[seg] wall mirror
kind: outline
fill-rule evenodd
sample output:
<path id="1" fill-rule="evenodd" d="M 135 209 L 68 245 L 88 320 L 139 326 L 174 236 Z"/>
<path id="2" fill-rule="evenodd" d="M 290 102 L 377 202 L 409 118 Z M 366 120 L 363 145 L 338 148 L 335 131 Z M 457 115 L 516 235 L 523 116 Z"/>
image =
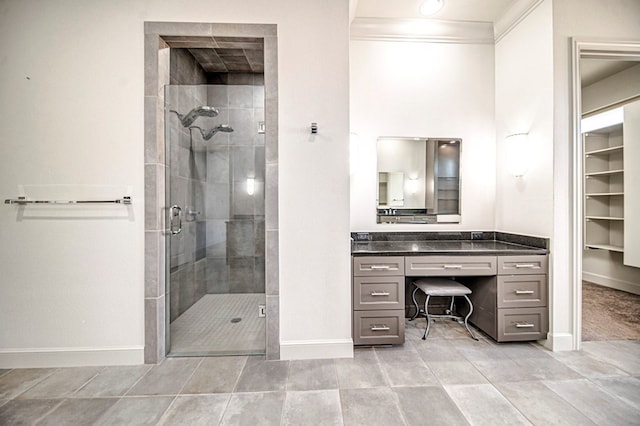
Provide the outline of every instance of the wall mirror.
<path id="1" fill-rule="evenodd" d="M 460 223 L 460 170 L 461 138 L 396 137 L 380 137 L 377 141 L 377 223 Z"/>

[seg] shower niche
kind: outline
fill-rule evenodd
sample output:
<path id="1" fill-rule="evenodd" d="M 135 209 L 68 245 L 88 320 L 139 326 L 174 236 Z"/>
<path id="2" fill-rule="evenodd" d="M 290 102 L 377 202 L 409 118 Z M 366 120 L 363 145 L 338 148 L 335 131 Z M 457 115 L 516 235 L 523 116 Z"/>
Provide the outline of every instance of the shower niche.
<path id="1" fill-rule="evenodd" d="M 247 355 L 265 353 L 265 319 L 263 314 L 265 303 L 265 205 L 264 189 L 265 173 L 264 134 L 258 132 L 260 122 L 264 122 L 264 87 L 262 73 L 227 74 L 224 84 L 208 84 L 212 79 L 204 74 L 192 84 L 172 84 L 165 87 L 165 133 L 167 222 L 167 318 L 168 356 Z"/>

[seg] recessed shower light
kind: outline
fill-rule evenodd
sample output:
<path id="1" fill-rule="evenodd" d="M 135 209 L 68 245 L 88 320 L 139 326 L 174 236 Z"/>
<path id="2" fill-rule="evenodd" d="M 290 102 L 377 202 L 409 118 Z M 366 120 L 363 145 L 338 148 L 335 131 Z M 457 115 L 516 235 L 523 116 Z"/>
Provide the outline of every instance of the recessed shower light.
<path id="1" fill-rule="evenodd" d="M 429 16 L 434 14 L 443 8 L 444 0 L 424 0 L 420 7 L 420 13 L 425 16 Z"/>

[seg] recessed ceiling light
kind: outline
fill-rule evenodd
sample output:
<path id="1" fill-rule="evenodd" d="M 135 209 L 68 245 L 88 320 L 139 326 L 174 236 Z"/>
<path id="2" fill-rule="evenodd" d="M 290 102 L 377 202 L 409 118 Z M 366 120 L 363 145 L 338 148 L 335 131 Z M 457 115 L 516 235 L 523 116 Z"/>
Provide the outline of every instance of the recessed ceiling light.
<path id="1" fill-rule="evenodd" d="M 420 13 L 425 16 L 429 16 L 434 14 L 440 10 L 443 6 L 445 0 L 424 0 L 420 7 Z"/>

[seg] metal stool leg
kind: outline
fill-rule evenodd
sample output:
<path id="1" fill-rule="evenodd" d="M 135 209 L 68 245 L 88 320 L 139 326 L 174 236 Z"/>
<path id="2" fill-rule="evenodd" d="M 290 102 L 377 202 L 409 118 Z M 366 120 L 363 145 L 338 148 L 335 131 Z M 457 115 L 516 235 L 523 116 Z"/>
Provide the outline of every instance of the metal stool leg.
<path id="1" fill-rule="evenodd" d="M 425 305 L 425 309 L 424 309 L 426 317 L 426 326 L 424 334 L 422 338 L 422 340 L 426 340 L 426 336 L 428 335 L 430 324 L 430 320 L 428 312 L 428 303 L 430 298 L 430 294 L 426 296 Z"/>
<path id="2" fill-rule="evenodd" d="M 416 311 L 414 315 L 408 320 L 411 321 L 418 317 L 419 313 L 419 306 L 416 299 L 416 292 L 420 289 L 417 287 L 415 287 L 412 293 L 412 299 L 415 306 Z"/>
<path id="3" fill-rule="evenodd" d="M 464 324 L 467 330 L 471 336 L 474 340 L 478 341 L 478 339 L 473 333 L 469 327 L 468 324 L 468 319 L 471 315 L 473 311 L 473 307 L 472 303 L 468 297 L 467 295 L 463 295 L 466 300 L 468 303 L 470 308 L 468 313 L 465 317 L 464 320 Z"/>

